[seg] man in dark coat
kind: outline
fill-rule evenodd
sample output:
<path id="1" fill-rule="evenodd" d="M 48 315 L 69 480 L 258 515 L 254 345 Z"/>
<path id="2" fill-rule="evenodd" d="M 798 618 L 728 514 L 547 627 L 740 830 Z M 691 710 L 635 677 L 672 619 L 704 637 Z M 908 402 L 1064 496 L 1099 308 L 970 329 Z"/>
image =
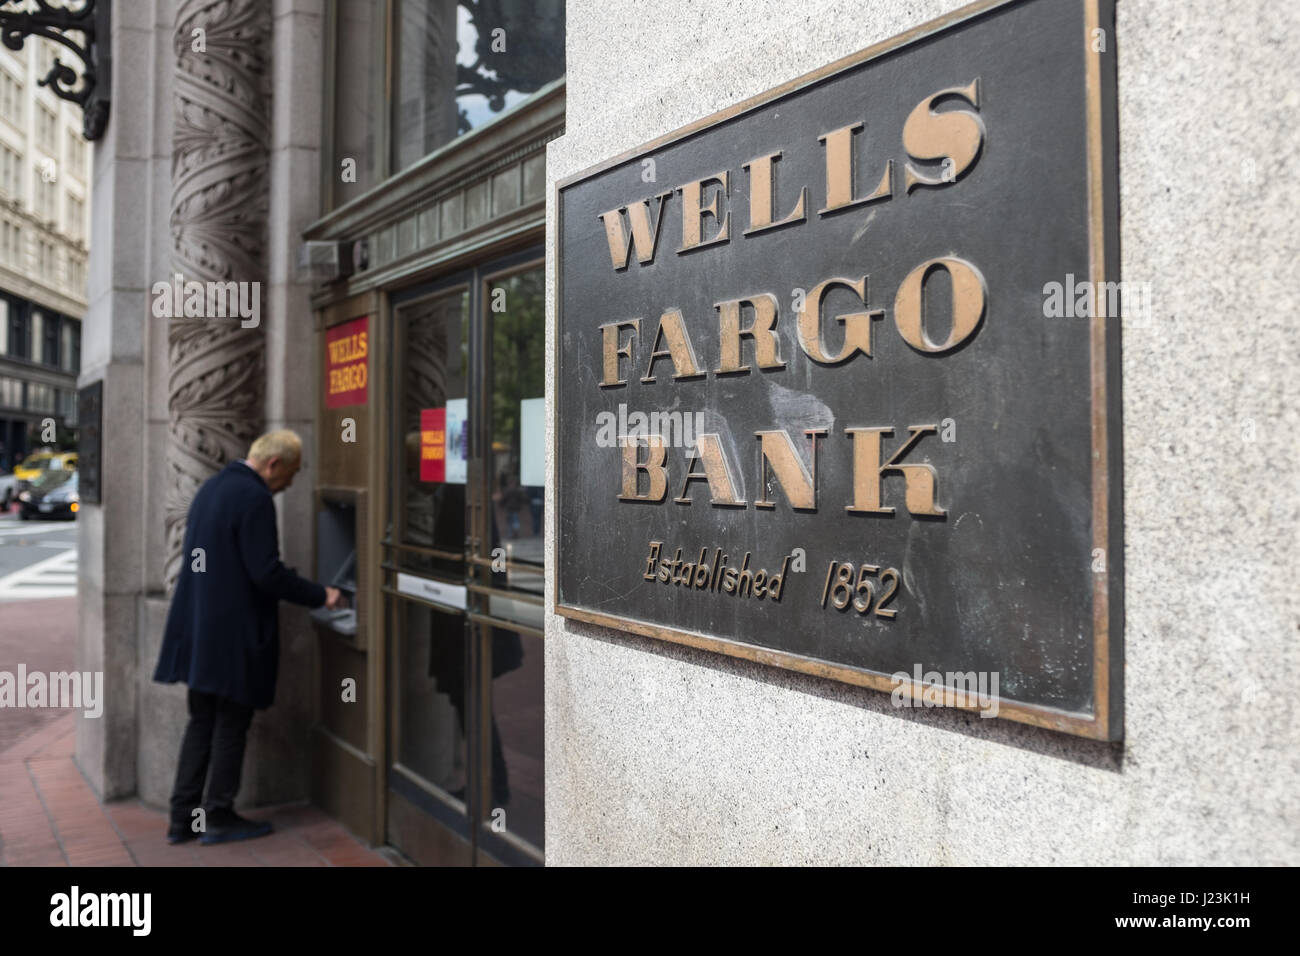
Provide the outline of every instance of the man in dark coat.
<path id="1" fill-rule="evenodd" d="M 251 444 L 247 459 L 231 462 L 198 490 L 189 509 L 180 570 L 165 629 L 155 680 L 167 683 L 180 681 L 188 684 L 189 721 L 184 735 L 173 793 L 168 841 L 175 844 L 199 835 L 202 845 L 265 835 L 271 831 L 270 823 L 250 821 L 234 813 L 247 732 L 254 712 L 272 705 L 278 667 L 278 601 L 285 600 L 309 607 L 339 607 L 340 592 L 300 577 L 280 561 L 273 494 L 288 488 L 301 464 L 301 441 L 294 432 L 285 430 L 266 433 Z"/>

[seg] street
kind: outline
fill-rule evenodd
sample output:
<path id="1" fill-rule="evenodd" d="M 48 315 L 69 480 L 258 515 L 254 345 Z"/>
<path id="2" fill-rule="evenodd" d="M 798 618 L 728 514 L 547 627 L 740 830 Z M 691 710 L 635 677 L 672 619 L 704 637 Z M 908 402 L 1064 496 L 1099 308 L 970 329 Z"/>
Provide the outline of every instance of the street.
<path id="1" fill-rule="evenodd" d="M 0 603 L 41 599 L 75 597 L 77 561 L 76 544 L 76 523 L 67 521 L 18 521 L 15 511 L 0 516 Z"/>

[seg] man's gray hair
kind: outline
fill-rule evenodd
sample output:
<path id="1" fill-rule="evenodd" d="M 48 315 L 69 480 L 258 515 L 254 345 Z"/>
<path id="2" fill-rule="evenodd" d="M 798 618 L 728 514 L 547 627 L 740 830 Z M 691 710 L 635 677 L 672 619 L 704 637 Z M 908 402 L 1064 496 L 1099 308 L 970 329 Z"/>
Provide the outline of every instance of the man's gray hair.
<path id="1" fill-rule="evenodd" d="M 281 429 L 268 432 L 255 439 L 249 449 L 247 457 L 251 461 L 265 462 L 276 457 L 289 462 L 300 462 L 302 454 L 302 440 L 293 430 Z"/>

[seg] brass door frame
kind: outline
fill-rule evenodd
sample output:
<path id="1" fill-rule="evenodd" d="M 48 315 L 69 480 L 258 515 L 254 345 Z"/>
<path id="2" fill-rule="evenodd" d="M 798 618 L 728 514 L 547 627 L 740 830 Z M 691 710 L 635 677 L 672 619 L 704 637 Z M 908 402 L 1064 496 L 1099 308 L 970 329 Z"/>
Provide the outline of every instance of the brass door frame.
<path id="1" fill-rule="evenodd" d="M 479 492 L 472 499 L 473 524 L 467 523 L 467 532 L 473 531 L 466 544 L 469 594 L 467 604 L 475 665 L 471 671 L 476 690 L 477 716 L 472 739 L 478 768 L 490 768 L 490 730 L 492 719 L 492 682 L 490 662 L 490 628 L 497 627 L 541 638 L 544 633 L 527 625 L 490 615 L 488 601 L 493 593 L 503 593 L 491 587 L 490 556 L 482 553 L 484 543 L 491 540 L 489 501 L 493 482 L 484 442 L 491 443 L 490 407 L 492 374 L 491 313 L 488 307 L 491 283 L 546 266 L 543 248 L 530 248 L 491 260 L 477 274 L 478 321 L 472 328 L 471 341 L 478 335 L 479 356 L 477 388 L 472 389 L 479 403 L 477 421 L 471 404 L 470 418 L 476 441 L 471 442 L 470 470 L 477 475 Z M 482 787 L 488 775 L 480 771 L 466 794 L 475 800 L 477 822 L 475 836 L 476 859 L 487 856 L 483 862 L 507 862 L 519 865 L 542 865 L 544 857 L 536 848 L 506 831 L 499 835 L 483 829 L 491 813 L 490 794 Z M 478 845 L 486 836 L 492 856 Z"/>
<path id="2" fill-rule="evenodd" d="M 381 585 L 383 613 L 377 616 L 386 660 L 384 722 L 385 758 L 381 770 L 384 813 L 379 832 L 388 833 L 389 788 L 420 808 L 435 825 L 468 842 L 471 863 L 538 865 L 544 861 L 538 849 L 511 834 L 489 834 L 489 847 L 480 846 L 490 814 L 488 784 L 492 714 L 489 627 L 500 627 L 541 638 L 541 630 L 487 614 L 489 596 L 504 593 L 491 587 L 490 560 L 483 552 L 484 542 L 490 541 L 490 468 L 491 348 L 488 291 L 492 282 L 544 266 L 544 251 L 535 245 L 522 251 L 506 252 L 482 265 L 448 272 L 435 280 L 389 293 L 385 314 L 382 386 L 385 399 L 380 429 L 383 445 L 378 464 L 380 476 L 387 467 L 387 480 L 382 481 L 383 504 L 376 537 L 381 577 L 395 573 L 397 553 L 412 547 L 399 542 L 396 520 L 386 535 L 383 530 L 397 514 L 400 472 L 390 464 L 399 449 L 401 424 L 397 419 L 403 384 L 397 363 L 404 350 L 403 333 L 398 319 L 403 310 L 462 291 L 468 293 L 467 314 L 467 411 L 470 424 L 467 454 L 466 531 L 463 551 L 454 557 L 463 562 L 464 581 L 447 581 L 445 575 L 430 574 L 430 578 L 466 586 L 466 611 L 400 593 L 392 585 Z M 398 759 L 400 740 L 399 657 L 392 648 L 398 600 L 463 615 L 469 644 L 469 697 L 467 701 L 465 816 Z M 452 553 L 426 547 L 437 556 L 452 558 Z"/>
<path id="3" fill-rule="evenodd" d="M 382 434 L 381 468 L 384 506 L 377 550 L 381 557 L 379 576 L 384 581 L 395 575 L 401 551 L 417 550 L 464 563 L 464 554 L 403 544 L 396 521 L 402 468 L 393 464 L 405 445 L 398 413 L 403 403 L 403 377 L 399 373 L 398 358 L 404 351 L 406 340 L 398 318 L 407 309 L 463 292 L 469 296 L 466 319 L 472 324 L 474 292 L 471 272 L 462 269 L 445 274 L 437 280 L 388 293 L 385 321 L 386 348 L 383 353 L 385 409 L 378 431 Z M 448 798 L 400 761 L 400 658 L 392 646 L 397 637 L 398 601 L 411 602 L 441 612 L 465 616 L 460 609 L 398 592 L 394 584 L 382 583 L 384 619 L 376 641 L 386 648 L 384 727 L 385 760 L 380 769 L 385 809 L 380 831 L 388 838 L 391 812 L 390 790 L 401 796 L 444 832 L 443 846 L 455 848 L 461 840 L 469 844 L 465 863 L 474 861 L 473 827 Z M 439 573 L 428 577 L 450 584 L 464 584 Z M 467 782 L 472 777 L 471 754 L 467 746 Z"/>

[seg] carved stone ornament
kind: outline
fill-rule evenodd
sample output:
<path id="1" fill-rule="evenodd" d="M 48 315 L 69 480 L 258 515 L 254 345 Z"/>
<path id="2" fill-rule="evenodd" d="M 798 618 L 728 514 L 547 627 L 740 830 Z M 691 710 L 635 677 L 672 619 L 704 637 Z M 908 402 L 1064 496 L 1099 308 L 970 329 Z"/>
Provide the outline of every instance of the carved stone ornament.
<path id="1" fill-rule="evenodd" d="M 265 284 L 268 205 L 268 147 L 270 116 L 268 71 L 271 5 L 260 0 L 184 0 L 178 10 L 173 40 L 176 55 L 171 206 L 172 270 L 186 281 L 256 283 L 259 296 Z M 188 507 L 198 486 L 232 459 L 242 458 L 263 424 L 264 344 L 262 326 L 244 328 L 239 318 L 221 318 L 208 296 L 206 317 L 174 316 L 169 322 L 169 369 L 166 525 L 166 584 L 170 591 L 178 575 Z"/>

